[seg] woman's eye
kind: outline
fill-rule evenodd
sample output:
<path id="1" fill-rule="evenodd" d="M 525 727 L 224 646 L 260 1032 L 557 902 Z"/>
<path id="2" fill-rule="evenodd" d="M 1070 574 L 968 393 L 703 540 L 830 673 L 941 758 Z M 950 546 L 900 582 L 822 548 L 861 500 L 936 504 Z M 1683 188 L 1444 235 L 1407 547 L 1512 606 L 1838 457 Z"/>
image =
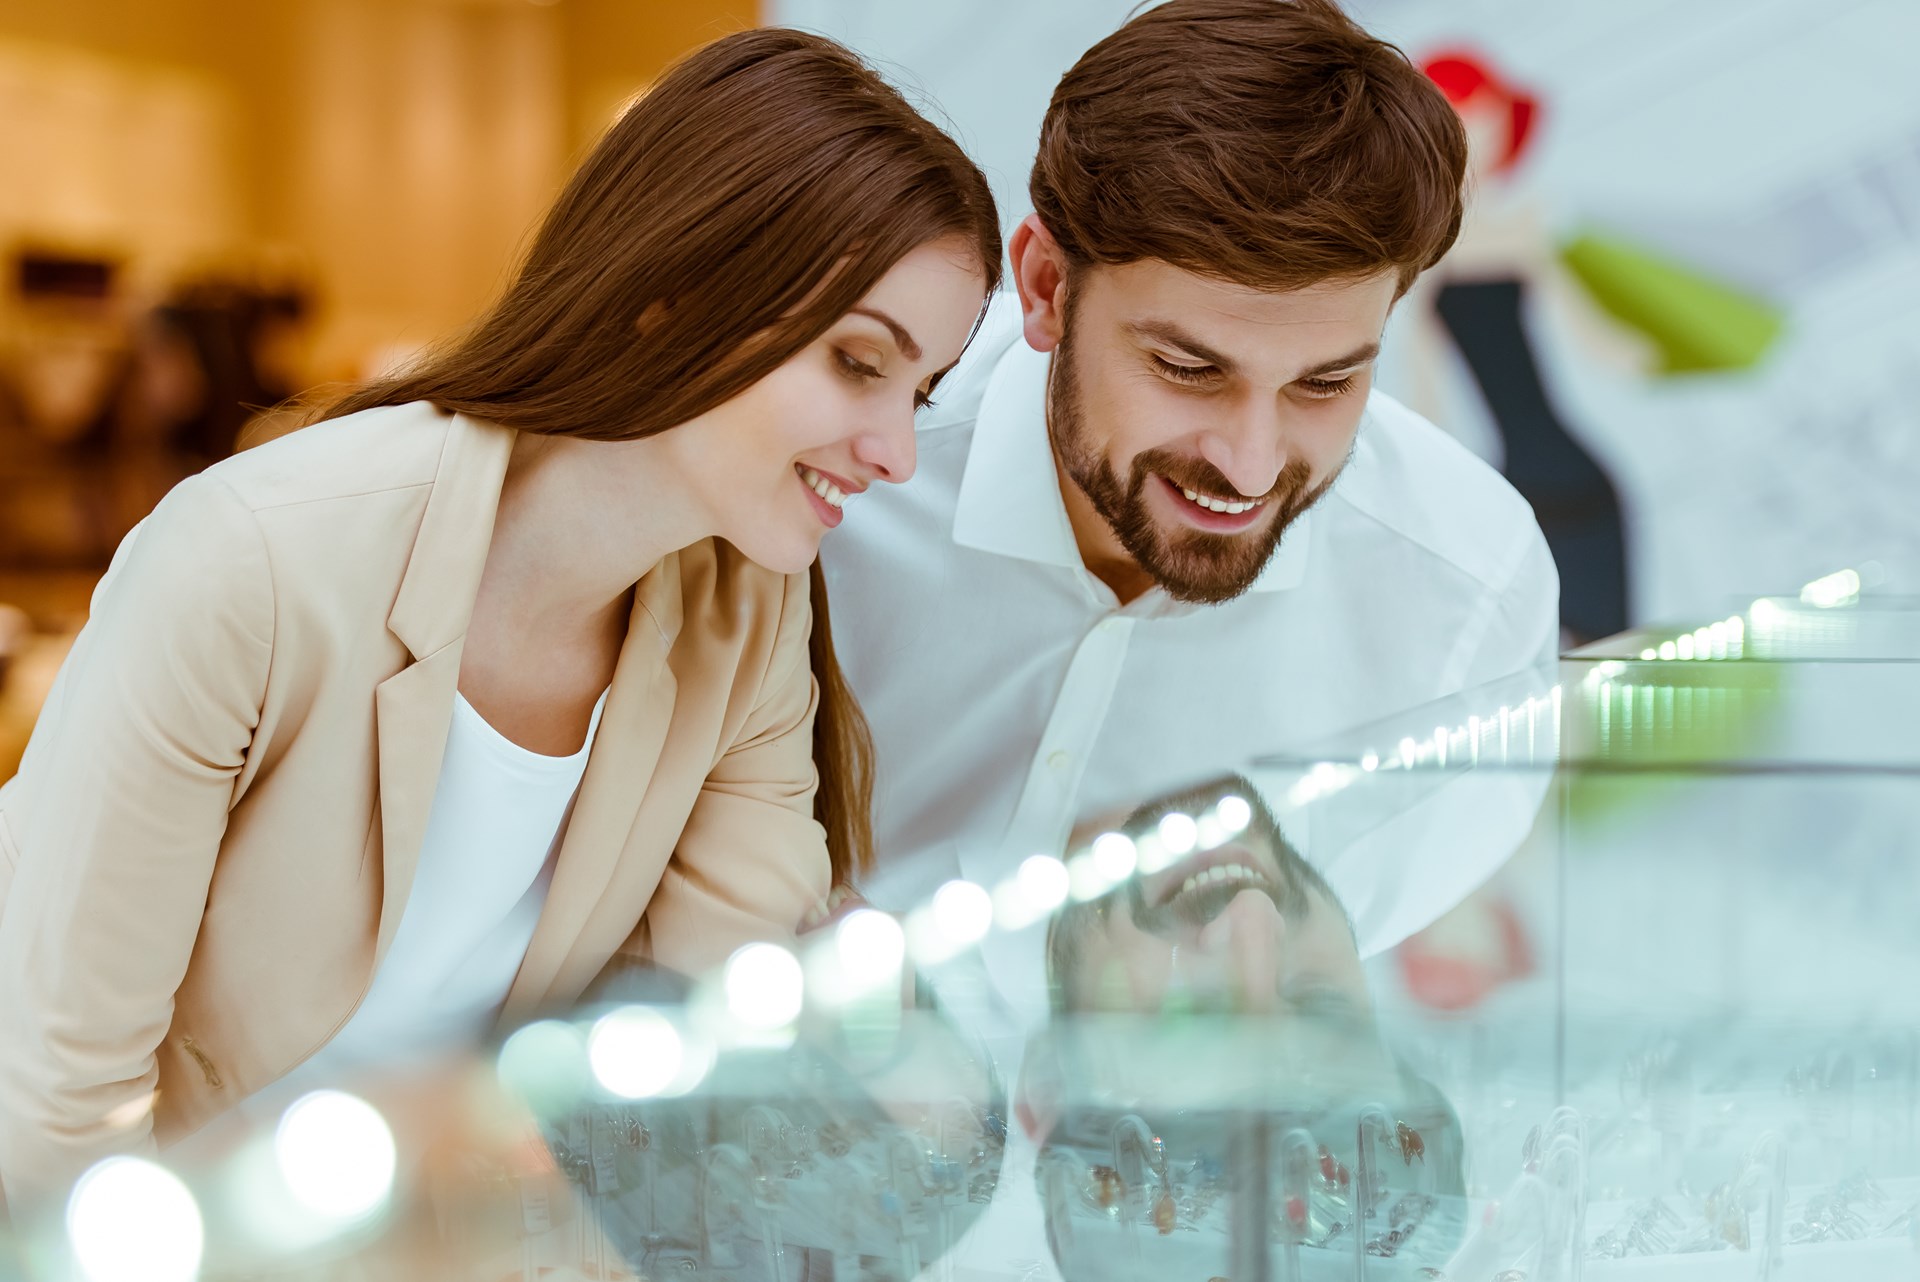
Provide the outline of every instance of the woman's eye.
<path id="1" fill-rule="evenodd" d="M 856 380 L 867 381 L 883 377 L 880 370 L 836 348 L 835 356 L 843 374 Z"/>
<path id="2" fill-rule="evenodd" d="M 1315 379 L 1300 380 L 1297 385 L 1309 396 L 1315 398 L 1331 398 L 1347 393 L 1353 389 L 1357 380 L 1356 375 L 1349 375 L 1337 380 Z"/>
<path id="3" fill-rule="evenodd" d="M 1189 366 L 1174 363 L 1154 355 L 1151 360 L 1158 371 L 1163 375 L 1177 382 L 1193 384 L 1211 381 L 1216 372 L 1214 367 L 1209 365 Z"/>

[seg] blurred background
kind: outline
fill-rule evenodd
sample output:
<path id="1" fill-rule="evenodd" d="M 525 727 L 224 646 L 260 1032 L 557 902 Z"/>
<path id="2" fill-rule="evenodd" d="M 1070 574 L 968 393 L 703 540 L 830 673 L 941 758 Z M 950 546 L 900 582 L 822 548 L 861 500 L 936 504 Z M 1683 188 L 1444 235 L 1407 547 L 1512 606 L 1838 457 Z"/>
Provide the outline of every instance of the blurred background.
<path id="1" fill-rule="evenodd" d="M 286 425 L 261 414 L 292 394 L 377 373 L 470 319 L 500 285 L 576 157 L 671 60 L 706 41 L 760 20 L 754 0 L 281 0 L 261 5 L 209 0 L 0 0 L 0 779 L 10 775 L 66 642 L 83 618 L 89 591 L 121 537 L 181 477 Z"/>
<path id="2" fill-rule="evenodd" d="M 1501 468 L 1533 504 L 1560 563 L 1569 643 L 1638 631 L 1564 673 L 1570 725 L 1649 727 L 1656 695 L 1688 728 L 1733 725 L 1771 752 L 1759 714 L 1802 752 L 1753 783 L 1736 771 L 1688 794 L 1584 771 L 1578 752 L 1555 792 L 1532 763 L 1418 797 L 1403 774 L 1335 796 L 1319 757 L 1270 766 L 1274 795 L 1306 797 L 1282 816 L 1315 860 L 1356 831 L 1369 836 L 1328 865 L 1353 917 L 1388 941 L 1367 971 L 1381 1012 L 1439 1014 L 1408 1052 L 1509 1159 L 1540 1114 L 1490 1088 L 1489 1047 L 1536 1048 L 1568 955 L 1623 988 L 1594 1009 L 1628 1009 L 1725 940 L 1724 973 L 1805 1013 L 1864 974 L 1911 965 L 1911 879 L 1913 670 L 1694 669 L 1623 679 L 1623 660 L 1692 656 L 1686 628 L 1712 618 L 1713 659 L 1747 626 L 1755 659 L 1764 621 L 1871 590 L 1905 603 L 1899 643 L 1871 656 L 1909 663 L 1920 574 L 1920 397 L 1920 85 L 1908 67 L 1920 36 L 1915 0 L 1627 0 L 1551 7 L 1528 0 L 1352 0 L 1355 15 L 1425 68 L 1466 120 L 1474 146 L 1473 209 L 1456 250 L 1395 311 L 1379 382 Z M 764 20 L 822 30 L 863 51 L 954 131 L 989 172 L 1009 226 L 1027 213 L 1024 184 L 1039 121 L 1058 76 L 1134 7 L 1117 0 L 0 0 L 0 780 L 9 776 L 113 547 L 174 482 L 293 424 L 286 399 L 375 375 L 460 327 L 495 293 L 573 162 L 670 61 L 709 39 Z M 1608 1025 L 1595 1090 L 1645 1115 L 1662 1079 L 1694 1071 L 1651 1023 L 1646 1045 Z M 1920 1048 L 1907 1020 L 1893 1052 L 1859 1051 L 1862 1080 L 1901 1085 L 1899 1173 L 1919 1169 Z M 1788 1075 L 1791 1103 L 1830 1121 L 1834 1112 L 1808 1075 L 1851 1088 L 1854 1061 L 1821 1049 Z M 1442 768 L 1467 726 L 1496 724 L 1491 703 L 1429 715 Z M 1497 721 L 1551 707 L 1558 751 L 1561 686 L 1501 698 Z M 978 1159 L 1008 1140 L 1005 1104 L 980 1092 Z M 1870 708 L 1899 744 L 1862 743 L 1852 715 Z M 1499 1192 L 1511 1170 L 1491 1165 L 1474 1196 Z M 1754 886 L 1770 886 L 1780 912 L 1756 915 Z M 1641 935 L 1669 945 L 1616 961 Z M 1303 838 L 1308 802 L 1321 806 L 1317 839 Z M 1569 885 L 1587 917 L 1565 927 Z M 1866 773 L 1829 784 L 1835 759 Z"/>
<path id="3" fill-rule="evenodd" d="M 1472 219 L 1450 259 L 1396 312 L 1380 383 L 1502 466 L 1539 513 L 1562 570 L 1568 632 L 1587 640 L 1635 623 L 1719 614 L 1730 601 L 1876 560 L 1891 590 L 1914 592 L 1920 527 L 1910 514 L 1920 478 L 1920 407 L 1904 388 L 1920 350 L 1920 90 L 1903 65 L 1920 41 L 1920 8 L 1906 0 L 1840 0 L 1817 8 L 1774 0 L 1645 0 L 1545 6 L 1522 0 L 1347 0 L 1349 13 L 1425 67 L 1461 111 L 1474 143 Z M 921 0 L 770 0 L 773 19 L 826 31 L 878 59 L 943 107 L 994 182 L 1006 214 L 1019 218 L 1039 122 L 1058 76 L 1135 7 L 1129 0 Z"/>
<path id="4" fill-rule="evenodd" d="M 1130 11 L 1128 0 L 377 0 L 62 0 L 0 0 L 0 602 L 0 777 L 6 776 L 89 588 L 120 538 L 180 476 L 288 425 L 269 410 L 290 395 L 375 374 L 462 325 L 495 291 L 574 159 L 665 64 L 702 41 L 762 20 L 805 26 L 848 40 L 951 125 L 992 176 L 1009 222 L 1019 219 L 1036 127 L 1058 74 Z M 1380 382 L 1500 466 L 1535 505 L 1561 565 L 1570 642 L 1673 619 L 1716 617 L 1731 603 L 1852 566 L 1881 591 L 1911 592 L 1920 576 L 1920 405 L 1905 386 L 1920 349 L 1920 92 L 1901 59 L 1920 43 L 1920 8 L 1905 0 L 1840 0 L 1814 9 L 1777 0 L 1643 1 L 1544 9 L 1520 0 L 1356 0 L 1356 15 L 1424 66 L 1467 119 L 1475 150 L 1474 213 L 1457 249 L 1395 313 Z"/>

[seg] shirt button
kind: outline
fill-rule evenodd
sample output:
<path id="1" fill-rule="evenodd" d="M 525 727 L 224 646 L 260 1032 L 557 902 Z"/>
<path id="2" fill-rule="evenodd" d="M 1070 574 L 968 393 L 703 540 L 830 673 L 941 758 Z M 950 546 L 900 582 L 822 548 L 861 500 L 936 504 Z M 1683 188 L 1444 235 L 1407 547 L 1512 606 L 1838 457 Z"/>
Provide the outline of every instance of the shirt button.
<path id="1" fill-rule="evenodd" d="M 1048 766 L 1055 770 L 1065 769 L 1071 763 L 1071 754 L 1065 750 L 1054 750 L 1046 759 Z"/>

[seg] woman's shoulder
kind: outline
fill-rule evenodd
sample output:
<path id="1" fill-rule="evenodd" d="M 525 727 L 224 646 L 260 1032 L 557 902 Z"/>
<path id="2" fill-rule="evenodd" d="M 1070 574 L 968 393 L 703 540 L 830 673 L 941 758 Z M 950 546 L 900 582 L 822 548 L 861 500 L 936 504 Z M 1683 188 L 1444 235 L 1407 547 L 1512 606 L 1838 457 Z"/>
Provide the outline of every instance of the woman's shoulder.
<path id="1" fill-rule="evenodd" d="M 223 460 L 207 470 L 255 511 L 301 504 L 374 496 L 428 486 L 434 481 L 448 434 L 457 420 L 428 402 L 379 407 L 312 424 Z"/>
<path id="2" fill-rule="evenodd" d="M 708 539 L 676 553 L 682 619 L 679 641 L 698 645 L 722 643 L 766 658 L 775 649 L 804 648 L 810 629 L 810 589 L 808 572 L 784 573 L 760 566 L 724 540 Z"/>
<path id="3" fill-rule="evenodd" d="M 795 593 L 804 598 L 808 590 L 808 572 L 786 573 L 768 569 L 747 557 L 726 540 L 710 538 L 676 553 L 684 602 L 689 606 L 730 603 L 778 613 Z"/>

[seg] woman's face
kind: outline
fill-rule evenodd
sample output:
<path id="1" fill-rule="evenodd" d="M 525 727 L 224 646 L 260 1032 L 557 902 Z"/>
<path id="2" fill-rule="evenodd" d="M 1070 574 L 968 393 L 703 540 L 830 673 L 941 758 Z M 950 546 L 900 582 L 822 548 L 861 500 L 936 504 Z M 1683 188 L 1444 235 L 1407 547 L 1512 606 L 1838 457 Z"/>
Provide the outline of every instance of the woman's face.
<path id="1" fill-rule="evenodd" d="M 934 378 L 958 360 L 982 304 L 985 277 L 967 240 L 956 237 L 927 243 L 906 255 L 829 331 L 735 398 L 659 439 L 679 456 L 679 474 L 691 478 L 694 499 L 715 532 L 753 561 L 780 574 L 804 571 L 816 558 L 822 535 L 845 519 L 859 520 L 859 493 L 875 482 L 904 483 L 915 467 L 914 417 Z"/>

